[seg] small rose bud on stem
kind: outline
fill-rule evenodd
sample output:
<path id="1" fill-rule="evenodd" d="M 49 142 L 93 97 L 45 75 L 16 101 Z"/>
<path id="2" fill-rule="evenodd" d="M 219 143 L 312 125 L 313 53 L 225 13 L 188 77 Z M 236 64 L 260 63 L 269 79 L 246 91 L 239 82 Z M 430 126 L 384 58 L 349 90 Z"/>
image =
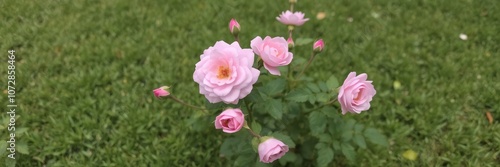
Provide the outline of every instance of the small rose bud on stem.
<path id="1" fill-rule="evenodd" d="M 316 41 L 313 46 L 313 51 L 317 53 L 323 52 L 322 51 L 324 47 L 324 43 L 322 39 L 320 39 Z"/>
<path id="2" fill-rule="evenodd" d="M 238 22 L 233 18 L 234 19 L 231 19 L 229 23 L 229 28 L 230 32 L 234 37 L 236 42 L 237 41 L 239 43 L 238 35 L 240 31 L 240 26 Z"/>
<path id="3" fill-rule="evenodd" d="M 156 98 L 160 99 L 162 97 L 166 97 L 170 95 L 170 92 L 168 92 L 169 87 L 167 86 L 163 86 L 154 90 L 153 91 L 154 94 Z"/>
<path id="4" fill-rule="evenodd" d="M 185 102 L 170 94 L 170 92 L 168 92 L 168 89 L 171 88 L 167 86 L 163 86 L 154 90 L 153 91 L 154 95 L 159 99 L 162 97 L 166 97 L 171 99 L 185 106 L 200 110 L 205 113 L 207 113 L 207 110 L 205 108 L 192 105 Z"/>
<path id="5" fill-rule="evenodd" d="M 315 42 L 313 45 L 313 51 L 309 60 L 301 72 L 297 77 L 298 78 L 300 78 L 308 67 L 312 62 L 315 57 L 315 55 L 321 52 L 322 52 L 322 51 L 324 47 L 324 43 L 322 39 L 320 39 L 316 41 Z"/>
<path id="6" fill-rule="evenodd" d="M 292 49 L 294 46 L 294 42 L 292 38 L 293 37 L 289 37 L 287 40 L 288 45 L 289 49 Z"/>

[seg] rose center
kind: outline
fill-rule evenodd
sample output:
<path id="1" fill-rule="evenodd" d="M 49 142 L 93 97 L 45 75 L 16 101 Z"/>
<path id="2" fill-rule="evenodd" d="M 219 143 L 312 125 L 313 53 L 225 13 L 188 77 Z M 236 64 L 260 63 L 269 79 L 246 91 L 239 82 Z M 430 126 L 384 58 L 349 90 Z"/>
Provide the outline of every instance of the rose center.
<path id="1" fill-rule="evenodd" d="M 218 69 L 217 78 L 220 79 L 225 79 L 229 78 L 229 77 L 231 73 L 231 69 L 230 71 L 229 67 L 225 66 L 219 66 Z"/>
<path id="2" fill-rule="evenodd" d="M 272 55 L 273 55 L 278 58 L 280 58 L 281 55 L 278 49 L 274 48 L 271 49 Z"/>
<path id="3" fill-rule="evenodd" d="M 221 120 L 222 126 L 224 127 L 228 127 L 229 122 L 231 122 L 227 119 L 223 119 L 225 120 Z"/>
<path id="4" fill-rule="evenodd" d="M 356 95 L 354 99 L 356 101 L 361 100 L 363 92 L 364 89 L 360 89 L 358 93 Z"/>

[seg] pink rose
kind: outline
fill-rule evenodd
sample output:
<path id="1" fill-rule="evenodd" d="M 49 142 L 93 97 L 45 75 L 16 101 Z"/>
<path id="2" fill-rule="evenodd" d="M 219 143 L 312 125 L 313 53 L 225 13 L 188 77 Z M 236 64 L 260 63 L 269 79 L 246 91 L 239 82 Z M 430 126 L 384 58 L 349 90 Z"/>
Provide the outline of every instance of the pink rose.
<path id="1" fill-rule="evenodd" d="M 341 104 L 342 114 L 346 114 L 347 112 L 356 113 L 361 113 L 361 112 L 369 109 L 372 98 L 376 93 L 376 91 L 373 86 L 371 81 L 367 81 L 367 74 L 363 73 L 357 76 L 356 77 L 356 72 L 351 72 L 345 80 L 339 91 L 338 98 L 339 103 Z"/>
<path id="2" fill-rule="evenodd" d="M 154 90 L 153 91 L 153 92 L 156 98 L 157 96 L 157 98 L 164 97 L 170 95 L 170 94 L 167 90 L 170 88 L 167 86 L 163 86 Z"/>
<path id="3" fill-rule="evenodd" d="M 290 52 L 288 52 L 288 42 L 282 37 L 278 37 L 272 38 L 268 36 L 265 37 L 263 41 L 259 35 L 251 41 L 251 47 L 256 54 L 259 55 L 264 62 L 264 66 L 271 74 L 276 75 L 280 75 L 280 71 L 278 70 L 278 66 L 284 66 L 289 65 L 293 58 L 293 54 Z"/>
<path id="4" fill-rule="evenodd" d="M 299 26 L 303 25 L 305 22 L 309 20 L 308 18 L 304 18 L 305 14 L 301 12 L 296 12 L 292 13 L 291 11 L 287 10 L 286 12 L 282 12 L 282 13 L 278 18 L 277 16 L 277 20 L 286 25 L 290 25 Z"/>
<path id="5" fill-rule="evenodd" d="M 251 49 L 242 49 L 238 43 L 239 42 L 234 42 L 230 45 L 223 41 L 217 41 L 214 46 L 207 49 L 204 52 L 200 57 L 201 60 L 196 64 L 195 71 L 193 75 L 193 80 L 199 84 L 199 92 L 207 98 L 209 102 L 214 103 L 220 102 L 222 101 L 227 104 L 231 103 L 233 104 L 237 104 L 239 100 L 245 97 L 252 91 L 253 85 L 257 80 L 260 74 L 260 71 L 252 67 L 254 60 L 254 54 Z"/>
<path id="6" fill-rule="evenodd" d="M 280 158 L 286 154 L 289 150 L 288 146 L 286 145 L 281 141 L 274 138 L 270 138 L 259 144 L 258 148 L 259 158 L 260 156 L 260 161 L 264 163 L 270 163 Z"/>
<path id="7" fill-rule="evenodd" d="M 216 129 L 223 129 L 224 132 L 229 133 L 233 133 L 237 132 L 242 128 L 245 123 L 244 115 L 240 109 L 233 109 L 229 108 L 231 109 L 227 109 L 217 116 L 215 120 L 215 125 Z"/>

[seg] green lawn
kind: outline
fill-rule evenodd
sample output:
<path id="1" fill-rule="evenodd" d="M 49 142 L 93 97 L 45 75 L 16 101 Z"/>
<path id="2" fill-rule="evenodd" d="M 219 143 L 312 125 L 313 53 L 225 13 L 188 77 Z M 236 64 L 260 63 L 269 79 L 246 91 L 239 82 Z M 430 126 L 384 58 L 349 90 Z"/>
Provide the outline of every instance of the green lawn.
<path id="1" fill-rule="evenodd" d="M 218 155 L 222 139 L 231 136 L 214 129 L 211 118 L 203 119 L 207 124 L 203 127 L 192 127 L 190 123 L 198 112 L 191 110 L 171 101 L 158 101 L 152 94 L 153 89 L 163 85 L 172 86 L 171 92 L 180 98 L 201 105 L 205 101 L 192 77 L 194 66 L 203 50 L 220 40 L 233 42 L 227 26 L 230 19 L 235 17 L 242 26 L 241 45 L 248 48 L 251 39 L 258 35 L 286 36 L 286 28 L 274 18 L 288 7 L 288 0 L 274 1 L 261 0 L 251 1 L 190 1 L 186 0 L 126 1 L 78 1 L 62 0 L 44 1 L 8 0 L 0 2 L 0 41 L 2 90 L 6 90 L 8 49 L 16 49 L 16 88 L 17 112 L 16 129 L 28 128 L 26 132 L 16 136 L 16 145 L 28 145 L 28 154 L 16 152 L 17 166 L 229 166 L 234 162 Z M 479 1 L 467 0 L 449 1 L 441 0 L 359 1 L 299 0 L 296 9 L 304 12 L 311 20 L 296 30 L 294 37 L 324 38 L 326 45 L 325 51 L 319 55 L 307 73 L 317 80 L 325 80 L 333 74 L 342 79 L 351 71 L 368 73 L 377 90 L 371 110 L 362 114 L 345 116 L 381 130 L 389 139 L 390 147 L 384 148 L 372 145 L 366 150 L 358 150 L 357 162 L 348 162 L 343 155 L 335 155 L 333 166 L 494 166 L 500 164 L 500 1 L 490 0 Z M 420 154 L 414 162 L 404 158 L 401 153 L 410 149 Z M 309 46 L 298 47 L 295 57 L 308 58 Z M 1 126 L 1 140 L 8 141 L 6 125 Z M 1 105 L 7 112 L 7 93 L 0 97 Z M 327 16 L 323 21 L 315 18 L 317 12 L 326 12 Z M 491 125 L 486 118 L 485 112 L 491 112 L 494 121 Z M 401 89 L 394 89 L 393 84 L 396 80 L 401 83 Z M 467 40 L 459 39 L 460 32 L 469 35 Z M 1 114 L 0 118 L 8 121 L 8 114 Z M 0 159 L 7 159 L 5 153 Z"/>

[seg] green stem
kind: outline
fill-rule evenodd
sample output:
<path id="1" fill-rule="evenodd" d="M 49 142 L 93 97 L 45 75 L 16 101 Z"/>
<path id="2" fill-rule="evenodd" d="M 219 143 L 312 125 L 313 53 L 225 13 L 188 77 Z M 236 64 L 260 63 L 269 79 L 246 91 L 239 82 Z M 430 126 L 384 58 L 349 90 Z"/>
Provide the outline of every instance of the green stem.
<path id="1" fill-rule="evenodd" d="M 177 102 L 185 106 L 190 107 L 194 109 L 200 110 L 205 113 L 208 113 L 206 109 L 205 108 L 192 105 L 185 102 L 172 95 L 168 95 L 170 96 L 166 96 Z"/>
<path id="2" fill-rule="evenodd" d="M 311 55 L 311 56 L 308 62 L 302 70 L 301 73 L 295 78 L 300 78 L 308 67 L 312 62 L 315 56 L 315 52 L 314 51 Z"/>
<path id="3" fill-rule="evenodd" d="M 244 128 L 246 128 L 252 135 L 252 136 L 256 137 L 260 139 L 262 137 L 258 134 L 257 134 L 252 130 L 251 130 L 247 124 L 246 122 Z"/>
<path id="4" fill-rule="evenodd" d="M 244 102 L 249 114 L 249 118 L 250 122 L 253 122 L 253 118 L 252 111 L 247 101 L 245 99 Z"/>
<path id="5" fill-rule="evenodd" d="M 326 103 L 312 109 L 307 112 L 309 113 L 316 110 L 320 109 L 324 107 L 332 104 L 337 101 L 337 98 L 334 98 L 334 99 Z"/>
<path id="6" fill-rule="evenodd" d="M 241 45 L 239 41 L 239 39 L 238 35 L 234 35 L 235 41 L 239 43 Z"/>

